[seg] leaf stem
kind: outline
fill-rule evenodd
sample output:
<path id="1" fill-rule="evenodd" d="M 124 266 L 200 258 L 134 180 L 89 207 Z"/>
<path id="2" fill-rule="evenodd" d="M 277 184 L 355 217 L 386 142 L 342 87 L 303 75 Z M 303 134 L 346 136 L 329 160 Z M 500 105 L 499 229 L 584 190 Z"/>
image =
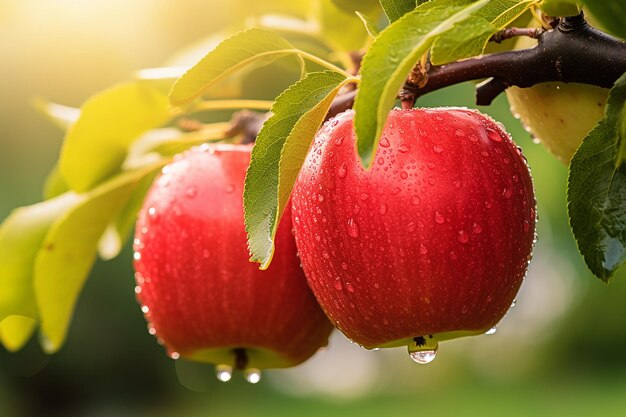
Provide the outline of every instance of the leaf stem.
<path id="1" fill-rule="evenodd" d="M 247 109 L 260 110 L 270 110 L 273 103 L 273 101 L 265 100 L 253 100 L 239 99 L 237 100 L 217 100 L 203 101 L 195 104 L 191 110 L 191 112 L 209 111 L 216 110 Z"/>

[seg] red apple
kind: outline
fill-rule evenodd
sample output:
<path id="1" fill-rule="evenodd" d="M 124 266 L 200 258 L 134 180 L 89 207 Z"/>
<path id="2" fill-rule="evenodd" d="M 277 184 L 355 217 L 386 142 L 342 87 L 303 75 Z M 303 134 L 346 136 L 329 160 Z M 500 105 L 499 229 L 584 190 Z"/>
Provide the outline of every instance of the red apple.
<path id="1" fill-rule="evenodd" d="M 247 377 L 252 383 L 258 380 L 257 368 L 280 368 L 296 365 L 313 355 L 321 346 L 325 346 L 332 327 L 317 303 L 308 286 L 297 257 L 295 244 L 291 231 L 291 216 L 287 213 L 280 225 L 276 237 L 277 253 L 268 271 L 260 271 L 257 265 L 249 262 L 244 225 L 242 196 L 246 169 L 249 163 L 251 147 L 240 145 L 216 145 L 190 151 L 163 169 L 163 174 L 151 187 L 139 216 L 134 244 L 137 294 L 150 329 L 166 346 L 172 358 L 179 357 L 222 365 L 218 370 L 218 378 L 225 380 L 230 379 L 229 368 L 252 370 Z"/>
<path id="2" fill-rule="evenodd" d="M 525 275 L 535 236 L 535 202 L 531 177 L 524 157 L 500 125 L 477 111 L 458 108 L 394 110 L 390 114 L 371 169 L 363 169 L 355 150 L 354 112 L 348 111 L 327 122 L 317 135 L 297 181 L 292 198 L 296 242 L 309 284 L 327 315 L 348 338 L 368 348 L 408 345 L 414 361 L 427 362 L 434 358 L 438 341 L 457 337 L 484 333 L 496 325 L 509 309 Z"/>

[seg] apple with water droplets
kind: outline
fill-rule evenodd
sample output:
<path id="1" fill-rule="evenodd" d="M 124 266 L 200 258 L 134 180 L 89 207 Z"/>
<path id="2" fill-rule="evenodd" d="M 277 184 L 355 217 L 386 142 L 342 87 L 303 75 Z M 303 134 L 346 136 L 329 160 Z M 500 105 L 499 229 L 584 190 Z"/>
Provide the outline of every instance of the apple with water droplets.
<path id="1" fill-rule="evenodd" d="M 195 149 L 184 154 L 165 168 L 148 193 L 138 219 L 134 244 L 137 288 L 136 292 L 149 326 L 149 332 L 164 343 L 171 357 L 218 364 L 217 373 L 219 380 L 229 380 L 233 368 L 244 370 L 248 381 L 257 382 L 260 375 L 258 369 L 288 367 L 301 363 L 326 344 L 333 327 L 320 308 L 308 286 L 297 257 L 289 212 L 282 221 L 276 235 L 277 253 L 269 269 L 263 272 L 249 260 L 244 226 L 242 198 L 245 174 L 250 160 L 251 147 L 247 145 L 214 145 Z"/>
<path id="2" fill-rule="evenodd" d="M 535 202 L 532 182 L 526 160 L 501 125 L 477 111 L 459 108 L 391 110 L 370 169 L 363 168 L 355 148 L 354 112 L 349 110 L 328 121 L 317 134 L 295 185 L 292 197 L 294 230 L 302 264 L 310 286 L 327 315 L 348 338 L 367 348 L 407 346 L 415 362 L 426 363 L 434 358 L 439 340 L 486 333 L 497 324 L 510 308 L 524 278 L 535 238 Z"/>

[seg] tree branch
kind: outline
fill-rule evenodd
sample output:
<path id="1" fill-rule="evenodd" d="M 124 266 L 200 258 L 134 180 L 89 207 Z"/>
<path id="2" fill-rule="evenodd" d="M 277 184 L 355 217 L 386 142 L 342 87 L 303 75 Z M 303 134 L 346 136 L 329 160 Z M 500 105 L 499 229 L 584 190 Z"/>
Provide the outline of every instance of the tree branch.
<path id="1" fill-rule="evenodd" d="M 528 87 L 544 82 L 554 81 L 582 83 L 608 88 L 626 71 L 626 43 L 589 26 L 582 15 L 562 19 L 557 28 L 540 34 L 536 48 L 492 54 L 432 67 L 427 71 L 428 82 L 420 87 L 407 82 L 400 95 L 402 100 L 414 103 L 416 99 L 425 94 L 448 86 L 471 80 L 487 79 L 487 81 L 478 85 L 476 90 L 477 104 L 488 105 L 509 86 Z"/>

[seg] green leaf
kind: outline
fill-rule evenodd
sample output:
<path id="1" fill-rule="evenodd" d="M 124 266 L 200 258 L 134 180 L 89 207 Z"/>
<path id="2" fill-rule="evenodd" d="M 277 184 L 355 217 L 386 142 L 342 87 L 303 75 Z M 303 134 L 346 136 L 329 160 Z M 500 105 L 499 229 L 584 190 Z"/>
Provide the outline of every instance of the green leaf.
<path id="1" fill-rule="evenodd" d="M 585 0 L 585 6 L 597 20 L 613 34 L 622 38 L 622 39 L 626 39 L 626 3 L 622 0 Z"/>
<path id="2" fill-rule="evenodd" d="M 441 35 L 434 43 L 431 54 L 431 61 L 435 66 L 458 60 L 475 56 L 482 54 L 491 36 L 506 27 L 540 0 L 490 0 L 485 6 L 473 13 L 470 18 L 456 25 L 449 31 Z"/>
<path id="3" fill-rule="evenodd" d="M 80 199 L 73 207 L 54 221 L 45 237 L 34 263 L 34 290 L 40 317 L 44 349 L 50 353 L 57 351 L 64 341 L 76 301 L 95 259 L 99 240 L 107 227 L 128 202 L 135 190 L 146 176 L 151 175 L 163 165 L 162 161 L 135 171 L 123 173 L 87 193 L 76 196 Z"/>
<path id="4" fill-rule="evenodd" d="M 59 162 L 60 172 L 70 188 L 77 192 L 84 192 L 118 172 L 125 158 L 130 144 L 141 134 L 166 122 L 170 117 L 166 97 L 157 90 L 142 83 L 137 82 L 114 86 L 92 97 L 82 106 L 80 118 L 71 127 L 66 136 Z"/>
<path id="5" fill-rule="evenodd" d="M 209 89 L 212 85 L 238 70 L 254 62 L 261 65 L 266 65 L 278 58 L 291 54 L 295 54 L 299 52 L 293 45 L 274 32 L 264 29 L 252 28 L 234 35 L 224 40 L 174 83 L 169 98 L 172 105 L 179 106 L 190 102 L 199 97 Z"/>
<path id="6" fill-rule="evenodd" d="M 318 2 L 317 11 L 315 17 L 321 28 L 321 33 L 324 38 L 335 50 L 347 52 L 358 50 L 363 47 L 368 38 L 367 32 L 359 20 L 352 11 L 348 12 L 340 9 L 330 0 L 323 0 Z"/>
<path id="7" fill-rule="evenodd" d="M 0 321 L 12 315 L 24 316 L 33 319 L 38 319 L 38 315 L 33 290 L 33 265 L 39 250 L 51 225 L 62 215 L 78 203 L 79 199 L 75 193 L 69 193 L 62 196 L 37 204 L 16 209 L 5 220 L 0 227 L 0 289 Z"/>
<path id="8" fill-rule="evenodd" d="M 335 72 L 326 71 L 310 73 L 279 96 L 272 108 L 272 115 L 264 124 L 258 136 L 252 152 L 251 162 L 247 172 L 244 193 L 244 206 L 246 230 L 248 234 L 248 244 L 252 261 L 261 262 L 261 269 L 266 269 L 271 261 L 274 249 L 274 238 L 279 221 L 287 203 L 294 183 L 313 139 L 338 91 L 349 79 Z"/>
<path id="9" fill-rule="evenodd" d="M 428 50 L 437 37 L 453 28 L 455 24 L 461 22 L 490 1 L 482 0 L 475 2 L 468 0 L 442 0 L 425 3 L 392 24 L 378 36 L 362 62 L 362 79 L 355 105 L 355 126 L 358 138 L 358 148 L 360 156 L 365 166 L 369 166 L 389 111 L 395 100 L 397 95 L 407 76 L 415 64 Z"/>
<path id="10" fill-rule="evenodd" d="M 391 24 L 406 14 L 414 10 L 417 6 L 416 0 L 380 0 L 380 3 Z"/>
<path id="11" fill-rule="evenodd" d="M 379 8 L 379 0 L 332 0 L 332 4 L 333 3 L 340 9 L 345 12 L 351 14 L 358 10 L 364 10 L 368 12 L 374 11 Z"/>
<path id="12" fill-rule="evenodd" d="M 11 315 L 0 322 L 0 342 L 11 352 L 15 352 L 21 349 L 28 341 L 34 332 L 36 324 L 36 321 L 29 317 L 17 315 Z"/>
<path id="13" fill-rule="evenodd" d="M 541 9 L 549 16 L 574 16 L 579 14 L 582 6 L 582 1 L 574 0 L 543 0 L 540 5 Z"/>
<path id="14" fill-rule="evenodd" d="M 369 35 L 373 38 L 375 38 L 379 33 L 378 29 L 375 23 L 376 22 L 373 22 L 371 18 L 366 15 L 362 13 L 357 11 L 356 14 L 361 20 L 363 23 Z"/>
<path id="15" fill-rule="evenodd" d="M 610 94 L 606 110 L 606 115 L 586 137 L 571 161 L 568 188 L 568 207 L 571 226 L 577 241 L 579 249 L 591 271 L 604 282 L 609 282 L 614 273 L 626 260 L 626 164 L 615 164 L 618 157 L 620 138 L 620 131 L 623 125 L 624 107 L 626 100 L 626 73 L 616 83 Z"/>

